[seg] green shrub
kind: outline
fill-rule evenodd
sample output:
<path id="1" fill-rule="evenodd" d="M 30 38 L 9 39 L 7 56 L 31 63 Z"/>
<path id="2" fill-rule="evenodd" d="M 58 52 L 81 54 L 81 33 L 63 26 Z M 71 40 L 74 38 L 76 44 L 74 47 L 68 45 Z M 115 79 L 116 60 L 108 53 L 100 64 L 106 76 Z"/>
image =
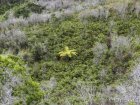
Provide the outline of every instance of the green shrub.
<path id="1" fill-rule="evenodd" d="M 129 100 L 128 105 L 136 105 L 134 101 L 130 101 Z"/>
<path id="2" fill-rule="evenodd" d="M 15 11 L 14 15 L 17 17 L 23 16 L 25 19 L 25 17 L 29 17 L 30 11 L 27 7 L 21 7 L 23 8 L 19 8 L 19 9 Z"/>
<path id="3" fill-rule="evenodd" d="M 37 13 L 41 13 L 44 8 L 45 7 L 42 7 L 33 3 L 29 3 L 27 4 L 26 4 L 16 9 L 15 13 L 13 14 L 17 17 L 18 17 L 22 16 L 26 18 L 27 16 L 28 18 L 31 12 Z"/>
<path id="4" fill-rule="evenodd" d="M 33 60 L 36 61 L 40 61 L 40 60 L 48 58 L 47 57 L 47 46 L 43 43 L 36 43 L 33 47 L 32 53 L 33 55 Z"/>
<path id="5" fill-rule="evenodd" d="M 28 8 L 29 8 L 31 12 L 37 13 L 41 14 L 39 13 L 42 13 L 43 9 L 45 9 L 45 8 L 36 4 L 30 3 L 28 4 Z"/>

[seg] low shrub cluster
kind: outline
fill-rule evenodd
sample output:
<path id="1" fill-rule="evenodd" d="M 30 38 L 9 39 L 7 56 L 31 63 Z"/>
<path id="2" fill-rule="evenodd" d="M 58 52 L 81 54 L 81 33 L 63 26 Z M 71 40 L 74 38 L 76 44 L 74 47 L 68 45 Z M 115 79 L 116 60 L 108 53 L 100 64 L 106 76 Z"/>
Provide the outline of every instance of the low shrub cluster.
<path id="1" fill-rule="evenodd" d="M 19 6 L 19 5 L 13 9 L 16 16 L 21 18 L 12 17 L 0 24 L 0 47 L 1 53 L 5 54 L 8 53 L 16 55 L 14 56 L 8 56 L 0 55 L 0 73 L 5 73 L 7 77 L 12 81 L 6 82 L 4 81 L 5 77 L 0 76 L 2 87 L 1 87 L 6 97 L 8 96 L 8 102 L 15 102 L 13 103 L 6 103 L 7 98 L 0 99 L 2 104 L 7 105 L 18 105 L 22 104 L 33 105 L 51 105 L 55 104 L 60 105 L 83 105 L 102 104 L 107 105 L 118 104 L 113 101 L 110 101 L 113 97 L 116 86 L 123 81 L 127 80 L 130 74 L 132 68 L 138 60 L 140 53 L 140 40 L 139 36 L 140 32 L 139 30 L 140 24 L 138 16 L 139 14 L 137 4 L 132 5 L 132 2 L 119 2 L 115 4 L 110 1 L 110 3 L 106 2 L 103 3 L 102 0 L 94 0 L 94 2 L 90 1 L 86 2 L 85 0 L 71 1 L 70 3 L 66 0 L 62 3 L 62 0 L 56 1 L 57 0 L 49 1 L 40 0 L 35 2 L 35 4 L 31 4 L 27 2 Z M 47 12 L 42 12 L 45 6 Z M 12 84 L 13 88 L 9 88 L 9 84 Z M 78 8 L 76 3 L 80 3 Z M 76 8 L 76 12 L 74 12 L 73 8 Z M 123 84 L 123 88 L 128 89 Z M 35 14 L 30 15 L 31 11 Z M 46 6 L 51 3 L 48 8 Z M 82 16 L 79 20 L 78 16 Z M 58 12 L 56 8 L 59 8 Z M 137 11 L 138 14 L 134 13 Z M 64 6 L 61 5 L 64 3 Z"/>
<path id="2" fill-rule="evenodd" d="M 43 7 L 33 3 L 27 3 L 27 4 L 22 6 L 18 8 L 16 8 L 14 15 L 17 17 L 23 16 L 24 17 L 29 17 L 29 16 L 31 12 L 37 13 L 41 13 L 44 8 Z"/>

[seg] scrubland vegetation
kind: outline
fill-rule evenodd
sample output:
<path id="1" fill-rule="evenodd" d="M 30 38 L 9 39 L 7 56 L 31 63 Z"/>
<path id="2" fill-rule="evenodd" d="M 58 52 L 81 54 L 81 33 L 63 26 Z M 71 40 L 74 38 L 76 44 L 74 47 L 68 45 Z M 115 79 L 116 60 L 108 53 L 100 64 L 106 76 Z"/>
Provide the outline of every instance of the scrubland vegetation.
<path id="1" fill-rule="evenodd" d="M 138 0 L 0 0 L 0 82 L 0 105 L 139 105 L 140 103 L 140 35 L 140 1 Z"/>

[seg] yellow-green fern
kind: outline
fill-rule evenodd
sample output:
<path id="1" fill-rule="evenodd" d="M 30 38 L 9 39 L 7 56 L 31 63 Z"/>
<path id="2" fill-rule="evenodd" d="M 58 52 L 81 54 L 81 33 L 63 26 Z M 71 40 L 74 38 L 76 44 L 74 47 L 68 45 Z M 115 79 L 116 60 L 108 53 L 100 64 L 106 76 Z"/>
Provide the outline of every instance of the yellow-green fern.
<path id="1" fill-rule="evenodd" d="M 69 47 L 66 46 L 63 51 L 60 51 L 59 54 L 60 57 L 67 57 L 71 58 L 73 56 L 77 55 L 76 50 L 74 49 L 70 50 Z"/>

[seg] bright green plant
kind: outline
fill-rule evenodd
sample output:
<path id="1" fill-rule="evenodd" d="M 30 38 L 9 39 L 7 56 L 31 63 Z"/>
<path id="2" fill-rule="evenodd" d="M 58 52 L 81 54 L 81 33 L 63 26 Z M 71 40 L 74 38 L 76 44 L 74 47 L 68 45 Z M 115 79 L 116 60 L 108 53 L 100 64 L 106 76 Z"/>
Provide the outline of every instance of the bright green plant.
<path id="1" fill-rule="evenodd" d="M 128 105 L 136 105 L 134 101 L 129 101 Z"/>
<path id="2" fill-rule="evenodd" d="M 59 52 L 59 56 L 63 58 L 64 57 L 69 57 L 70 58 L 77 55 L 77 53 L 75 49 L 70 50 L 68 46 L 66 46 L 63 51 L 61 51 Z"/>
<path id="3" fill-rule="evenodd" d="M 0 89 L 7 84 L 7 86 L 11 86 L 13 90 L 12 91 L 10 94 L 12 93 L 12 96 L 10 97 L 18 97 L 19 100 L 12 100 L 15 104 L 13 105 L 23 105 L 21 104 L 26 103 L 26 105 L 31 105 L 33 102 L 36 105 L 40 102 L 44 95 L 43 91 L 40 89 L 40 85 L 39 82 L 33 80 L 29 74 L 28 76 L 26 69 L 30 69 L 30 68 L 26 66 L 25 62 L 23 61 L 19 58 L 15 56 L 11 55 L 0 55 Z M 2 99 L 0 99 L 0 105 L 2 104 Z M 1 89 L 2 93 L 5 93 L 5 91 Z M 13 80 L 13 78 L 17 78 L 17 80 Z M 24 100 L 22 100 L 22 98 L 23 96 L 24 98 Z M 6 94 L 5 95 L 4 97 L 6 97 Z M 18 81 L 22 80 L 21 81 L 21 82 Z M 12 103 L 9 104 L 12 105 Z M 18 82 L 15 82 L 16 81 Z M 23 95 L 24 93 L 24 96 Z"/>

